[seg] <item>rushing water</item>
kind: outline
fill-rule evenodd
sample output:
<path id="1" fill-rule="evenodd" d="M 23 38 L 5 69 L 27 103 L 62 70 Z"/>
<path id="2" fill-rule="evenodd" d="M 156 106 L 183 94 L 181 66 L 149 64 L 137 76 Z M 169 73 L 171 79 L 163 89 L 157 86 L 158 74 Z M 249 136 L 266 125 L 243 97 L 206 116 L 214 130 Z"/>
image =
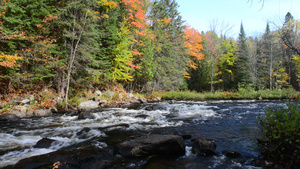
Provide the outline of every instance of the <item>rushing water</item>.
<path id="1" fill-rule="evenodd" d="M 186 155 L 177 159 L 169 158 L 156 157 L 131 161 L 129 160 L 114 164 L 111 168 L 254 168 L 253 162 L 259 155 L 255 148 L 255 141 L 258 136 L 258 116 L 263 116 L 266 107 L 272 107 L 284 105 L 284 101 L 221 101 L 187 102 L 181 101 L 172 103 L 166 102 L 144 104 L 135 109 L 127 109 L 119 108 L 103 109 L 94 113 L 95 119 L 78 120 L 76 115 L 68 115 L 39 118 L 24 119 L 14 122 L 0 122 L 0 168 L 5 166 L 12 165 L 23 159 L 48 153 L 53 152 L 64 147 L 73 145 L 88 141 L 88 143 L 101 148 L 111 148 L 122 141 L 123 139 L 132 135 L 159 134 L 186 134 L 190 135 L 194 138 L 202 137 L 215 140 L 217 145 L 217 150 L 218 155 L 213 157 L 199 157 L 191 153 L 191 141 L 186 141 Z M 33 148 L 37 141 L 45 137 L 60 141 L 49 148 Z M 233 151 L 238 152 L 243 156 L 238 159 L 234 159 L 226 157 L 221 153 L 224 151 Z M 84 132 L 79 132 L 85 128 L 89 128 Z"/>

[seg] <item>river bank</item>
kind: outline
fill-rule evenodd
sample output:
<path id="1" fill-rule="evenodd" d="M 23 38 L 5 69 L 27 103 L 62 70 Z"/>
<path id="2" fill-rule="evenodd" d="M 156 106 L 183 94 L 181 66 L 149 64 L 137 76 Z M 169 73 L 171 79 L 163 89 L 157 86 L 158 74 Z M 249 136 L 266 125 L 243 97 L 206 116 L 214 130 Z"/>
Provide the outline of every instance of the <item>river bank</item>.
<path id="1" fill-rule="evenodd" d="M 62 97 L 61 99 L 53 90 L 49 89 L 44 89 L 43 91 L 31 94 L 27 94 L 18 96 L 14 96 L 9 99 L 0 102 L 0 120 L 15 120 L 21 118 L 38 117 L 42 117 L 51 116 L 54 114 L 76 113 L 85 112 L 92 110 L 95 110 L 101 108 L 124 108 L 133 106 L 137 104 L 150 102 L 154 102 L 161 101 L 160 95 L 152 95 L 147 97 L 144 95 L 136 93 L 127 93 L 124 91 L 102 91 L 98 90 L 79 93 L 70 99 L 69 104 L 67 109 Z"/>
<path id="2" fill-rule="evenodd" d="M 32 93 L 14 95 L 10 96 L 5 99 L 0 101 L 0 120 L 13 120 L 26 117 L 39 117 L 50 116 L 54 114 L 75 113 L 85 112 L 93 109 L 114 107 L 115 108 L 124 108 L 133 106 L 137 104 L 151 102 L 157 102 L 163 100 L 191 100 L 195 101 L 216 100 L 249 100 L 253 99 L 258 100 L 263 100 L 267 99 L 271 100 L 280 99 L 299 99 L 300 93 L 291 88 L 274 90 L 260 90 L 256 91 L 251 88 L 241 88 L 235 92 L 219 91 L 211 93 L 207 92 L 199 93 L 191 91 L 163 91 L 145 94 L 133 93 L 132 92 L 128 93 L 123 89 L 118 89 L 102 91 L 98 90 L 88 90 L 75 92 L 69 101 L 68 105 L 68 109 L 66 109 L 66 105 L 63 99 L 59 97 L 57 93 L 52 89 L 45 88 L 41 91 Z"/>

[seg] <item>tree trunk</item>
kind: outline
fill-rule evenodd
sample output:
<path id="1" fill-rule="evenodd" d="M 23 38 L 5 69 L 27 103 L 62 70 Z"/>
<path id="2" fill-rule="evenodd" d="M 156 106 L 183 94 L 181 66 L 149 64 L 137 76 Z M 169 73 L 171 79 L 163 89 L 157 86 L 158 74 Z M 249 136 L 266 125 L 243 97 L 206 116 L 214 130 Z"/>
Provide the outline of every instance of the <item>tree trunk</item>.
<path id="1" fill-rule="evenodd" d="M 211 59 L 211 86 L 210 89 L 211 87 L 210 91 L 212 94 L 213 90 L 213 62 L 212 55 L 209 57 L 211 57 L 210 61 Z"/>
<path id="2" fill-rule="evenodd" d="M 68 99 L 70 84 L 70 82 L 72 70 L 74 63 L 76 55 L 77 49 L 78 51 L 78 46 L 82 37 L 83 32 L 85 29 L 86 22 L 84 22 L 77 38 L 76 43 L 74 39 L 72 39 L 72 42 L 70 54 L 70 58 L 68 68 L 66 83 L 65 101 L 66 105 L 66 109 L 68 109 Z M 76 24 L 76 20 L 74 17 L 73 21 L 72 34 L 75 35 L 76 35 L 76 31 L 75 28 Z M 86 12 L 84 17 L 84 21 L 85 19 L 86 21 L 88 12 Z M 74 45 L 75 43 L 75 47 Z"/>

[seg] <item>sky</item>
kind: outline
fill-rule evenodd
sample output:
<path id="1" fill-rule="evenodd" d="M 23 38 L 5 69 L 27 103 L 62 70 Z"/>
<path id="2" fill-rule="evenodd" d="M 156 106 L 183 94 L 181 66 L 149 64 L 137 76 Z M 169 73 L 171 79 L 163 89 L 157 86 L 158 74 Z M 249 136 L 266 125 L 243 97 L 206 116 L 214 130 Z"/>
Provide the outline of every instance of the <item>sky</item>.
<path id="1" fill-rule="evenodd" d="M 245 32 L 247 36 L 257 36 L 265 31 L 267 22 L 269 22 L 271 29 L 275 30 L 276 26 L 274 25 L 282 25 L 285 16 L 288 11 L 293 15 L 295 19 L 300 20 L 300 0 L 264 0 L 264 3 L 260 2 L 260 0 L 248 0 L 225 0 L 176 0 L 179 6 L 178 10 L 185 21 L 189 25 L 193 28 L 198 30 L 199 32 L 203 31 L 205 32 L 211 30 L 211 25 L 215 25 L 217 33 L 220 34 L 221 29 L 222 25 L 228 28 L 232 27 L 226 35 L 236 39 L 240 31 L 240 26 L 242 21 Z M 222 29 L 223 31 L 227 29 Z"/>

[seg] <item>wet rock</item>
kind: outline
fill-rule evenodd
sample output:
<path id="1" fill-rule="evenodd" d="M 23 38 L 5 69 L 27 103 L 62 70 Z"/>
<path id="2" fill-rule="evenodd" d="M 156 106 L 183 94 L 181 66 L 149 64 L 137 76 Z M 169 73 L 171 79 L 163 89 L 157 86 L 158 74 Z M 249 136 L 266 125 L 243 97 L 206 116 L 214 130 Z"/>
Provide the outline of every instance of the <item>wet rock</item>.
<path id="1" fill-rule="evenodd" d="M 193 142 L 192 151 L 193 153 L 201 156 L 211 156 L 216 155 L 215 149 L 216 151 L 216 146 L 215 141 L 211 140 L 208 140 L 204 138 L 200 138 L 196 140 L 195 140 L 194 144 Z"/>
<path id="2" fill-rule="evenodd" d="M 154 105 L 150 105 L 146 107 L 145 106 L 145 110 L 149 111 L 162 110 L 167 110 L 167 106 L 163 104 L 152 104 Z"/>
<path id="3" fill-rule="evenodd" d="M 185 134 L 183 135 L 180 136 L 185 140 L 188 140 L 192 138 L 192 136 L 188 134 Z"/>
<path id="4" fill-rule="evenodd" d="M 109 166 L 114 156 L 109 151 L 98 148 L 94 146 L 86 146 L 88 147 L 70 148 L 62 149 L 51 153 L 38 156 L 31 157 L 20 161 L 10 168 L 23 169 L 48 169 L 53 168 L 53 164 L 59 162 L 60 164 L 59 169 L 103 169 L 110 168 Z"/>
<path id="5" fill-rule="evenodd" d="M 226 157 L 235 158 L 241 157 L 241 154 L 237 152 L 233 151 L 223 151 L 222 154 L 224 154 Z"/>
<path id="6" fill-rule="evenodd" d="M 80 131 L 76 133 L 77 136 L 80 140 L 81 138 L 84 139 L 84 137 L 85 139 L 87 132 L 88 134 L 91 129 L 87 127 L 84 128 Z"/>
<path id="7" fill-rule="evenodd" d="M 139 114 L 141 115 L 136 115 L 135 118 L 141 118 L 145 119 L 149 117 L 149 115 L 143 114 Z"/>
<path id="8" fill-rule="evenodd" d="M 37 110 L 26 112 L 26 116 L 29 117 L 35 116 L 37 117 L 41 117 L 52 116 L 53 114 L 51 110 L 52 109 L 37 109 Z"/>
<path id="9" fill-rule="evenodd" d="M 18 116 L 14 114 L 7 113 L 5 114 L 0 115 L 0 121 L 15 121 L 20 120 L 20 116 L 19 118 Z"/>
<path id="10" fill-rule="evenodd" d="M 42 139 L 38 141 L 34 147 L 35 148 L 47 148 L 51 147 L 51 145 L 55 142 L 57 142 L 57 140 L 55 140 L 47 138 L 42 138 Z"/>
<path id="11" fill-rule="evenodd" d="M 157 155 L 176 156 L 180 156 L 185 154 L 185 145 L 184 141 L 181 136 L 175 135 L 150 135 L 148 136 L 143 136 L 128 140 L 116 146 L 116 152 L 120 154 L 125 157 L 144 157 L 152 155 Z"/>
<path id="12" fill-rule="evenodd" d="M 95 117 L 92 113 L 88 112 L 82 112 L 78 115 L 78 119 L 80 120 L 85 119 L 95 119 Z"/>
<path id="13" fill-rule="evenodd" d="M 101 102 L 95 101 L 90 100 L 88 101 L 87 101 L 80 103 L 79 107 L 78 105 L 78 110 L 81 111 L 88 111 L 92 109 L 95 109 L 99 107 L 99 103 Z"/>

